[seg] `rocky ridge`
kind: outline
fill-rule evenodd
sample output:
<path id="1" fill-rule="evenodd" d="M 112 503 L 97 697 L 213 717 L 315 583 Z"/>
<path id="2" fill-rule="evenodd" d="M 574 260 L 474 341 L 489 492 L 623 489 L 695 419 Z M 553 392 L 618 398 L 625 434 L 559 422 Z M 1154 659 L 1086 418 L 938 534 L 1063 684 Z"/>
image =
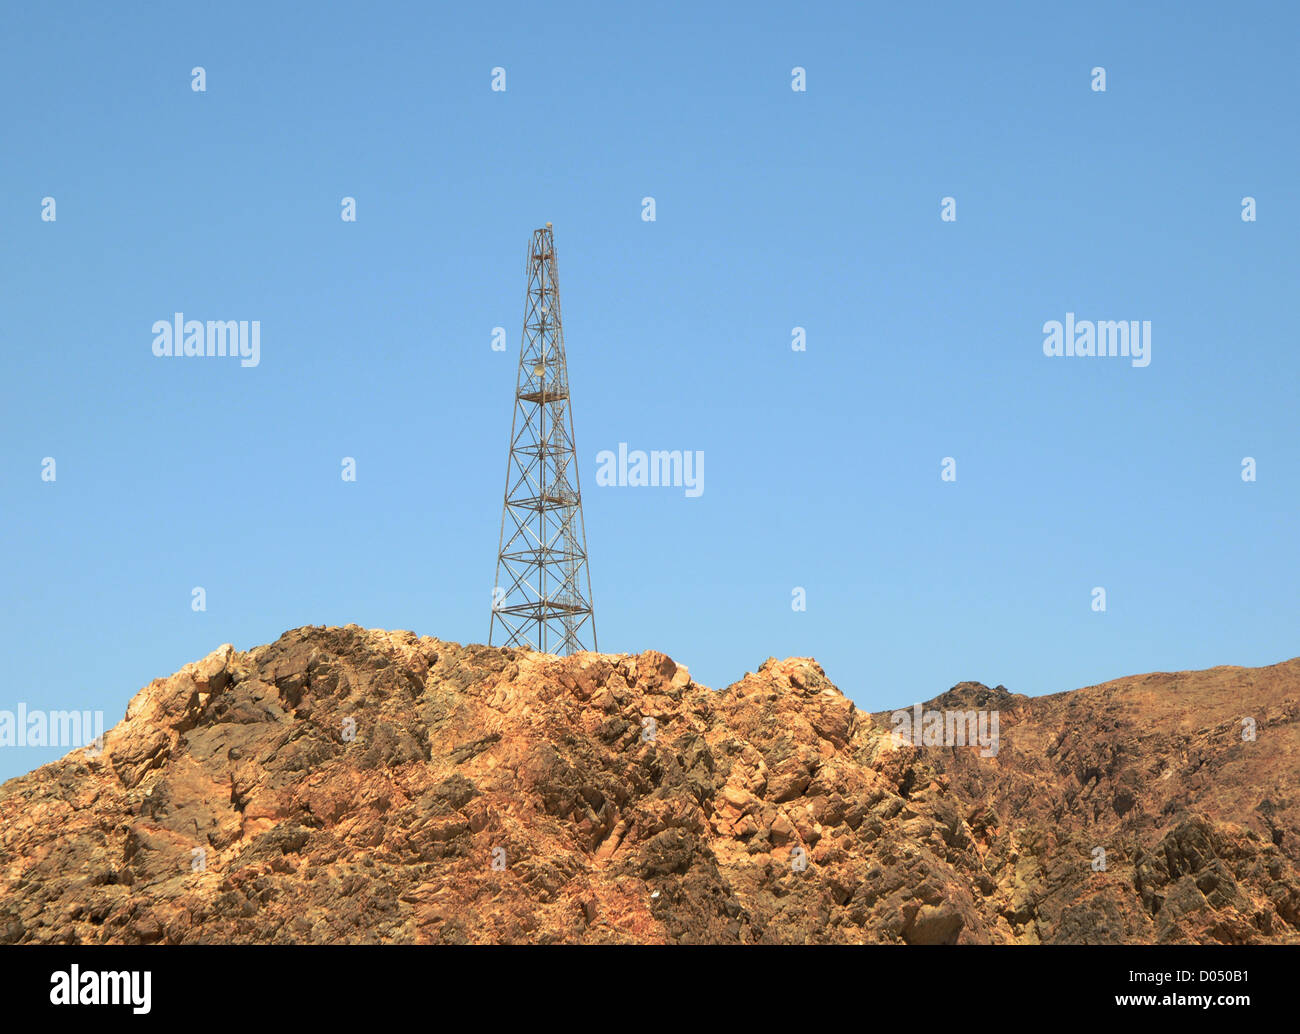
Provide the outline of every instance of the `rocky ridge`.
<path id="1" fill-rule="evenodd" d="M 721 692 L 707 689 L 664 653 L 558 657 L 353 627 L 304 627 L 244 653 L 227 646 L 140 691 L 98 751 L 82 749 L 0 787 L 0 943 L 633 942 L 720 943 L 1300 942 L 1300 658 L 1266 668 L 1146 675 L 1037 699 L 966 682 L 924 706 L 941 712 L 998 711 L 1001 743 L 994 757 L 973 746 L 914 746 L 895 737 L 891 715 L 861 712 L 810 658 L 770 659 Z"/>

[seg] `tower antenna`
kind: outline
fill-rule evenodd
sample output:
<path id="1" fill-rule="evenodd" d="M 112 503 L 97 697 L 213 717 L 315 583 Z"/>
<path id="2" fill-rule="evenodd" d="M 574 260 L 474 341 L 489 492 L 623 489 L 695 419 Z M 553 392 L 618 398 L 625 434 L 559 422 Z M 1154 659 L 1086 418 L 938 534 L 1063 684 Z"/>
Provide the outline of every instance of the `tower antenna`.
<path id="1" fill-rule="evenodd" d="M 551 222 L 533 232 L 527 256 L 527 288 L 522 342 L 517 378 L 489 642 L 547 652 L 568 654 L 597 646 L 561 315 L 557 263 Z"/>

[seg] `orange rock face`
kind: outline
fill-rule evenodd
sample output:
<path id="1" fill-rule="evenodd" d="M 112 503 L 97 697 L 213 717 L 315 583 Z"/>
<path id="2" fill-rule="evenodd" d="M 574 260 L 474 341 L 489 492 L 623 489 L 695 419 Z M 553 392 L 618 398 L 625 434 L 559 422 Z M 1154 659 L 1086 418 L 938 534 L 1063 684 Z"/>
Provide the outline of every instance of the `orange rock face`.
<path id="1" fill-rule="evenodd" d="M 98 752 L 81 750 L 0 787 L 0 943 L 393 942 L 674 942 L 771 943 L 1300 942 L 1300 663 L 1138 677 L 1049 697 L 1029 698 L 967 682 L 924 706 L 942 716 L 997 712 L 997 750 L 899 736 L 896 717 L 859 712 L 811 659 L 770 660 L 721 693 L 701 686 L 665 654 L 552 656 L 351 627 L 298 629 L 244 654 L 228 646 L 139 692 Z"/>

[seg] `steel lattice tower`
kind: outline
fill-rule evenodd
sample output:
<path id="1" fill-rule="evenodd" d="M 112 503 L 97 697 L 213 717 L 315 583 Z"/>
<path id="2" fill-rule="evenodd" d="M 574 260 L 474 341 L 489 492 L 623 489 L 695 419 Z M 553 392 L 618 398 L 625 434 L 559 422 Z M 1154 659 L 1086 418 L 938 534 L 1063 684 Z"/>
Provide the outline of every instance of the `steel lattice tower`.
<path id="1" fill-rule="evenodd" d="M 527 291 L 489 640 L 498 644 L 564 654 L 597 646 L 561 315 L 556 255 L 551 223 L 533 232 L 527 256 Z"/>

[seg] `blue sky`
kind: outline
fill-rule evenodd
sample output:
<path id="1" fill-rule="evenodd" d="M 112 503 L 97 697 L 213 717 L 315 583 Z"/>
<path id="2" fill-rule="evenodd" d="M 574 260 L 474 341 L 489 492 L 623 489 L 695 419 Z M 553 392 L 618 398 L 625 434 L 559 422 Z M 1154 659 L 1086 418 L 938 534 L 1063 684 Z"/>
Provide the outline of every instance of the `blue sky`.
<path id="1" fill-rule="evenodd" d="M 554 222 L 600 647 L 607 651 L 664 650 L 719 688 L 773 656 L 812 655 L 860 706 L 874 710 L 928 698 L 967 678 L 1038 695 L 1145 671 L 1272 663 L 1298 654 L 1300 450 L 1293 301 L 1298 268 L 1297 12 L 1283 5 L 966 5 L 330 5 L 156 5 L 7 6 L 0 29 L 0 278 L 6 370 L 0 384 L 0 650 L 6 661 L 0 708 L 101 708 L 112 725 L 137 688 L 228 641 L 245 650 L 304 623 L 403 628 L 465 643 L 487 635 L 530 231 Z M 151 326 L 179 310 L 191 318 L 260 320 L 261 364 L 154 357 Z M 1042 325 L 1069 312 L 1081 319 L 1152 321 L 1152 362 L 1044 356 Z M 596 453 L 618 447 L 703 451 L 706 490 L 595 486 Z M 11 777 L 63 752 L 0 750 L 0 777 Z M 341 457 L 357 458 L 357 482 L 341 481 Z M 508 352 L 490 350 L 493 327 L 507 328 Z M 342 197 L 356 198 L 357 222 L 340 220 Z M 807 352 L 791 350 L 792 327 L 806 327 Z M 941 221 L 941 198 L 956 198 L 957 221 Z M 1244 196 L 1256 197 L 1258 221 L 1241 220 Z M 1107 611 L 1092 611 L 1092 587 L 1107 589 Z M 806 68 L 806 93 L 790 89 L 793 67 Z M 205 587 L 207 611 L 191 610 L 192 587 Z M 205 68 L 207 92 L 191 90 L 192 67 Z M 1106 68 L 1106 92 L 1091 89 L 1093 67 Z"/>

